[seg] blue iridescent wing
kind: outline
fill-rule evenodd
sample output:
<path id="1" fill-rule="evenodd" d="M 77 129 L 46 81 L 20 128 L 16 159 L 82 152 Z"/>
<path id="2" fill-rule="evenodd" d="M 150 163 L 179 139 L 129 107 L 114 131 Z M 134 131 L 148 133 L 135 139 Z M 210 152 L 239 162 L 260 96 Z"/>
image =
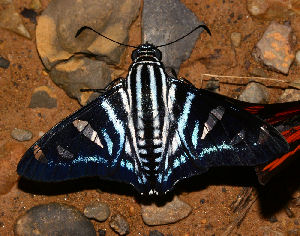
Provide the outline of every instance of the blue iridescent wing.
<path id="1" fill-rule="evenodd" d="M 197 89 L 186 82 L 169 78 L 169 97 L 170 119 L 168 139 L 163 157 L 157 178 L 159 191 L 168 191 L 181 179 L 206 172 L 210 167 L 223 166 L 253 166 L 261 164 L 280 156 L 289 150 L 289 145 L 277 130 L 270 125 L 247 112 L 241 109 L 230 100 L 223 96 L 206 91 Z"/>
<path id="2" fill-rule="evenodd" d="M 125 150 L 126 143 L 129 146 L 129 141 L 126 135 L 128 127 L 127 120 L 128 115 L 125 108 L 124 99 L 126 100 L 126 94 L 120 83 L 111 90 L 90 103 L 59 123 L 49 131 L 40 139 L 25 153 L 18 166 L 18 174 L 32 180 L 50 182 L 61 181 L 69 179 L 73 179 L 85 176 L 98 176 L 103 179 L 113 180 L 130 183 L 139 189 L 138 174 L 136 171 L 135 153 L 127 154 Z"/>

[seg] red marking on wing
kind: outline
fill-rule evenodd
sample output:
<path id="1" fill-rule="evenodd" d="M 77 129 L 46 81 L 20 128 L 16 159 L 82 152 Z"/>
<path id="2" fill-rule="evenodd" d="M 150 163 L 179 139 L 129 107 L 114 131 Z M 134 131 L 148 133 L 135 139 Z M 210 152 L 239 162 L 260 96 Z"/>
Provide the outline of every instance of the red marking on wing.
<path id="1" fill-rule="evenodd" d="M 253 114 L 257 114 L 258 112 L 264 108 L 264 105 L 249 105 L 248 107 L 244 107 L 244 111 L 245 110 Z"/>
<path id="2" fill-rule="evenodd" d="M 272 162 L 265 166 L 262 171 L 271 171 L 277 167 L 281 164 L 288 158 L 293 155 L 299 150 L 300 150 L 300 145 L 298 145 L 298 146 L 289 152 L 285 154 L 281 157 L 276 159 Z M 293 143 L 299 140 L 300 138 L 300 126 L 296 126 L 292 128 L 281 133 L 289 144 Z"/>
<path id="3" fill-rule="evenodd" d="M 281 133 L 287 141 L 290 144 L 300 139 L 300 126 L 296 126 L 288 130 L 284 131 Z"/>
<path id="4" fill-rule="evenodd" d="M 277 122 L 285 120 L 300 112 L 300 108 L 298 107 L 296 108 L 292 108 L 285 111 L 280 112 L 276 113 L 270 118 L 265 121 L 271 124 L 277 123 Z"/>
<path id="5" fill-rule="evenodd" d="M 277 167 L 281 164 L 289 157 L 293 155 L 299 150 L 300 150 L 300 145 L 298 145 L 295 149 L 285 154 L 280 158 L 275 159 L 274 161 L 270 163 L 266 166 L 264 167 L 262 171 L 271 171 Z"/>

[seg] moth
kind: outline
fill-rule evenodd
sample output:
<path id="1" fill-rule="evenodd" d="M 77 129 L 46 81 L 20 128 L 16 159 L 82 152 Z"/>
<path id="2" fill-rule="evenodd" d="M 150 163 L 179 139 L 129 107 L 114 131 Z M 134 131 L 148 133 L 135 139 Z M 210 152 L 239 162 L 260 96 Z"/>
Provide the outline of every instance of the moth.
<path id="1" fill-rule="evenodd" d="M 289 145 L 283 136 L 270 124 L 255 116 L 231 99 L 208 91 L 196 88 L 185 79 L 178 79 L 167 74 L 161 61 L 162 55 L 159 49 L 154 45 L 148 43 L 139 45 L 132 53 L 132 62 L 126 78 L 120 78 L 107 88 L 104 93 L 95 100 L 77 111 L 57 124 L 28 149 L 20 161 L 17 170 L 19 175 L 32 180 L 50 182 L 62 181 L 87 176 L 97 176 L 101 179 L 123 182 L 133 185 L 139 194 L 152 195 L 160 195 L 169 192 L 175 185 L 180 180 L 204 173 L 212 167 L 223 166 L 257 166 L 280 157 L 289 151 Z"/>

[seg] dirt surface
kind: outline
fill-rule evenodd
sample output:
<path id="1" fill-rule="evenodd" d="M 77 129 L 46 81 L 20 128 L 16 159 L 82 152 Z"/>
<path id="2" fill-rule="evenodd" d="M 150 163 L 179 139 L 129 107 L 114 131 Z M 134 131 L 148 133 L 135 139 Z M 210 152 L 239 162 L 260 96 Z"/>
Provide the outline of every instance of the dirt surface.
<path id="1" fill-rule="evenodd" d="M 152 230 L 158 230 L 166 235 L 221 235 L 234 219 L 235 214 L 230 210 L 230 206 L 244 186 L 254 186 L 258 188 L 259 196 L 250 209 L 241 224 L 233 229 L 233 235 L 276 235 L 300 228 L 300 209 L 292 205 L 291 199 L 299 196 L 299 175 L 295 165 L 277 177 L 265 188 L 258 186 L 256 178 L 251 169 L 244 169 L 214 170 L 200 177 L 194 178 L 178 185 L 176 192 L 182 200 L 191 205 L 193 210 L 190 216 L 179 222 L 169 225 L 150 227 L 145 225 L 142 220 L 140 210 L 140 199 L 134 196 L 134 192 L 130 186 L 111 183 L 97 183 L 93 180 L 84 180 L 72 185 L 56 184 L 48 185 L 27 183 L 22 180 L 13 187 L 9 193 L 0 196 L 0 235 L 13 235 L 13 226 L 17 218 L 35 205 L 56 202 L 64 203 L 75 206 L 82 211 L 87 204 L 99 199 L 109 205 L 113 213 L 118 212 L 125 216 L 130 225 L 130 235 L 147 235 Z M 45 132 L 62 119 L 80 107 L 78 103 L 70 98 L 52 82 L 48 74 L 44 69 L 36 49 L 35 36 L 35 25 L 28 20 L 24 18 L 24 22 L 32 37 L 32 41 L 0 28 L 0 56 L 7 58 L 11 63 L 8 69 L 0 69 L 0 145 L 9 142 L 17 142 L 12 139 L 10 133 L 15 127 L 30 130 L 33 134 L 33 139 L 22 144 L 27 148 L 39 138 L 39 131 Z M 251 68 L 264 68 L 251 57 L 252 49 L 270 22 L 252 18 L 246 10 L 246 1 L 210 0 L 195 1 L 189 0 L 182 1 L 196 14 L 198 18 L 206 23 L 212 32 L 212 37 L 202 33 L 189 60 L 182 65 L 179 75 L 188 79 L 198 87 L 204 87 L 206 83 L 201 80 L 204 73 L 223 75 L 248 76 Z M 58 105 L 55 109 L 28 108 L 33 90 L 38 87 L 44 85 L 51 87 L 57 98 Z M 265 70 L 267 77 L 290 81 L 299 78 L 300 67 L 293 64 L 288 76 Z M 138 45 L 141 41 L 141 20 L 139 17 L 131 27 L 129 44 Z M 237 97 L 244 86 L 221 83 L 220 93 L 232 97 Z M 290 21 L 297 38 L 300 39 L 300 16 L 287 19 L 282 19 L 277 22 Z M 231 32 L 241 32 L 243 40 L 240 47 L 234 49 L 230 40 Z M 108 220 L 103 223 L 93 221 L 96 230 L 101 229 L 107 230 L 107 235 L 114 235 Z M 271 97 L 270 102 L 275 102 L 284 90 L 270 86 Z M 15 5 L 19 12 L 30 5 L 30 0 L 14 0 Z M 130 49 L 128 49 L 125 61 L 121 66 L 125 71 L 130 63 Z M 285 206 L 290 206 L 295 216 L 290 219 L 285 212 Z M 212 56 L 217 51 L 221 51 L 220 56 L 216 61 Z M 43 10 L 47 5 L 49 0 L 42 0 Z M 271 216 L 275 216 L 278 220 L 273 223 L 269 220 Z M 187 32 L 191 29 L 187 26 Z"/>

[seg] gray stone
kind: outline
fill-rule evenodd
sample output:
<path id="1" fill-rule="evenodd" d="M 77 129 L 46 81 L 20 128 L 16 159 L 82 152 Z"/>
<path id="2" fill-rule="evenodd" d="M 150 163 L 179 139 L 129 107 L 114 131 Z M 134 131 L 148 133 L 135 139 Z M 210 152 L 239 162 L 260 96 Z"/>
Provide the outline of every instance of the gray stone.
<path id="1" fill-rule="evenodd" d="M 6 59 L 0 56 L 0 67 L 6 69 L 9 67 L 10 63 L 11 62 Z"/>
<path id="2" fill-rule="evenodd" d="M 116 215 L 112 215 L 110 222 L 110 227 L 116 232 L 120 235 L 124 235 L 129 234 L 130 231 L 129 224 L 126 219 L 122 216 L 118 214 L 114 214 Z"/>
<path id="3" fill-rule="evenodd" d="M 263 63 L 263 64 L 272 69 L 280 72 L 284 74 L 288 74 L 289 69 L 295 57 L 295 53 L 293 49 L 294 45 L 291 39 L 293 39 L 291 26 L 279 24 L 275 22 L 272 22 L 264 33 L 263 36 L 256 45 L 253 51 L 253 55 L 256 60 Z"/>
<path id="4" fill-rule="evenodd" d="M 252 82 L 250 83 L 249 83 L 239 97 L 239 100 L 242 101 L 254 103 L 267 103 L 269 98 L 269 95 L 267 90 L 266 87 L 258 83 Z"/>
<path id="5" fill-rule="evenodd" d="M 50 88 L 46 86 L 43 86 L 36 88 L 32 95 L 31 100 L 29 106 L 29 108 L 53 108 L 57 107 L 57 100 L 55 97 L 51 97 L 53 96 Z"/>
<path id="6" fill-rule="evenodd" d="M 285 89 L 283 93 L 280 97 L 278 101 L 279 102 L 286 102 L 299 101 L 300 99 L 300 91 L 297 89 Z"/>
<path id="7" fill-rule="evenodd" d="M 31 140 L 33 136 L 31 132 L 27 130 L 15 128 L 15 129 L 12 130 L 11 134 L 12 138 L 14 138 L 16 140 L 23 142 L 23 141 L 27 141 Z"/>
<path id="8" fill-rule="evenodd" d="M 143 41 L 151 43 L 157 46 L 177 39 L 190 31 L 201 23 L 193 13 L 188 9 L 178 0 L 144 0 L 143 12 L 142 19 L 143 19 L 142 26 L 142 35 Z M 199 35 L 204 29 L 199 29 L 186 38 L 166 47 L 159 48 L 162 52 L 163 57 L 162 60 L 165 66 L 174 68 L 177 73 L 182 62 L 187 59 L 190 55 L 197 39 Z"/>
<path id="9" fill-rule="evenodd" d="M 100 202 L 95 202 L 85 207 L 84 211 L 84 215 L 89 218 L 94 219 L 101 222 L 107 220 L 107 219 L 110 215 L 110 211 L 109 207 L 106 203 Z"/>
<path id="10" fill-rule="evenodd" d="M 14 228 L 15 235 L 19 236 L 36 235 L 59 235 L 72 236 L 74 235 L 95 236 L 96 232 L 91 222 L 87 218 L 83 216 L 81 212 L 74 207 L 65 204 L 53 203 L 49 203 L 51 204 L 39 205 L 34 207 L 27 211 L 24 215 L 19 217 L 16 222 Z"/>
<path id="11" fill-rule="evenodd" d="M 192 209 L 188 204 L 182 201 L 181 201 L 176 195 L 172 201 L 167 203 L 163 206 L 158 206 L 153 203 L 154 204 L 148 205 L 143 205 L 141 206 L 141 210 L 142 218 L 145 224 L 150 225 L 160 225 L 178 222 L 180 220 L 185 218 L 191 213 Z"/>
<path id="12" fill-rule="evenodd" d="M 231 42 L 233 46 L 237 48 L 238 47 L 240 46 L 241 42 L 241 37 L 242 37 L 241 33 L 237 32 L 233 32 L 232 34 L 231 32 Z"/>
<path id="13" fill-rule="evenodd" d="M 53 68 L 50 72 L 50 76 L 53 81 L 60 87 L 64 89 L 68 96 L 75 98 L 79 101 L 81 105 L 85 105 L 90 97 L 92 92 L 81 92 L 80 89 L 89 88 L 102 89 L 106 87 L 111 81 L 111 73 L 109 68 L 105 62 L 90 59 L 90 58 L 85 57 L 83 58 L 73 58 L 66 62 L 60 64 Z"/>

